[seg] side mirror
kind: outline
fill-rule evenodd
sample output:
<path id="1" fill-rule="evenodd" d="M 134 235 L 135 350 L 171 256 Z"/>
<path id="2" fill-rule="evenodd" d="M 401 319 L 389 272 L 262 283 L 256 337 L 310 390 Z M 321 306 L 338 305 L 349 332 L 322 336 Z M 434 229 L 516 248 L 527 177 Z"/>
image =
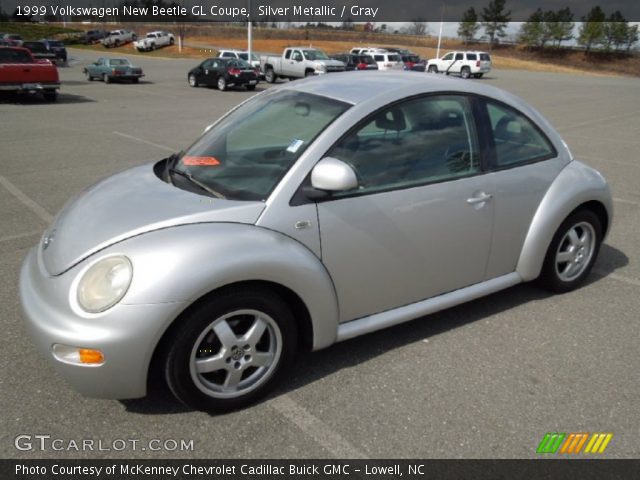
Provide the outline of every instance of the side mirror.
<path id="1" fill-rule="evenodd" d="M 351 166 L 340 160 L 330 157 L 325 157 L 314 167 L 311 173 L 311 185 L 314 189 L 327 192 L 337 192 L 351 190 L 358 187 L 358 182 L 356 173 Z"/>

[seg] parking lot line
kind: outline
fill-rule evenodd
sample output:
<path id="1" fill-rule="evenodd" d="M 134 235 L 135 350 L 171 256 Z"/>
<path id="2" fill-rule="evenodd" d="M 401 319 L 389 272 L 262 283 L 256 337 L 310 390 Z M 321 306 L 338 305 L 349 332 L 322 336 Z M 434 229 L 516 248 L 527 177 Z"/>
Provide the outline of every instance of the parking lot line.
<path id="1" fill-rule="evenodd" d="M 613 115 L 606 117 L 600 117 L 596 119 L 559 127 L 557 129 L 562 132 L 576 128 L 581 127 L 592 125 L 596 125 L 609 122 L 612 120 L 625 119 L 623 118 L 634 117 L 634 119 L 637 115 L 636 111 L 630 113 Z"/>
<path id="2" fill-rule="evenodd" d="M 165 150 L 172 152 L 176 152 L 180 149 L 170 147 L 152 142 L 147 140 L 120 132 L 114 130 L 112 133 L 129 139 L 150 145 Z"/>
<path id="3" fill-rule="evenodd" d="M 294 424 L 301 430 L 310 436 L 319 444 L 327 450 L 336 458 L 354 458 L 366 459 L 367 457 L 358 449 L 319 419 L 304 408 L 287 395 L 282 395 L 267 402 L 270 406 L 283 416 Z"/>
<path id="4" fill-rule="evenodd" d="M 640 206 L 640 202 L 635 201 L 631 200 L 624 199 L 616 197 L 613 197 L 614 202 L 615 202 L 632 205 L 636 206 Z"/>
<path id="5" fill-rule="evenodd" d="M 5 177 L 0 175 L 0 184 L 11 193 L 11 194 L 28 208 L 47 224 L 51 223 L 54 217 L 41 206 L 25 194 Z"/>

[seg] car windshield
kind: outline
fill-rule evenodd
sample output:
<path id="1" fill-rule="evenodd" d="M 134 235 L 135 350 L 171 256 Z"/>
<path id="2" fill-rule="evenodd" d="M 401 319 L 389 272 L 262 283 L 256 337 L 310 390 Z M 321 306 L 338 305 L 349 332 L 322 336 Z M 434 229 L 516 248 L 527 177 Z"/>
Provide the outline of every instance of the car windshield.
<path id="1" fill-rule="evenodd" d="M 125 59 L 112 59 L 109 61 L 111 66 L 129 66 L 130 64 L 129 60 Z"/>
<path id="2" fill-rule="evenodd" d="M 323 51 L 319 50 L 303 50 L 304 55 L 307 60 L 325 60 L 329 59 L 328 57 Z"/>
<path id="3" fill-rule="evenodd" d="M 265 200 L 290 168 L 319 134 L 330 124 L 349 108 L 349 104 L 325 97 L 289 90 L 278 90 L 258 95 L 232 112 L 198 140 L 179 157 L 176 168 L 191 175 L 196 180 L 229 199 L 238 200 Z M 180 181 L 176 175 L 174 181 Z"/>

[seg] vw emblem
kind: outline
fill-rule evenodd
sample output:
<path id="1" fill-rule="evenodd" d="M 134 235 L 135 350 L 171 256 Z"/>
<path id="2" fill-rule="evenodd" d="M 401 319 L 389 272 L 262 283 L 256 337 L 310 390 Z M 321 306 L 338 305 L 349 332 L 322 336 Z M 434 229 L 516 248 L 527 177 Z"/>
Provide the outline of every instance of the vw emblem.
<path id="1" fill-rule="evenodd" d="M 54 229 L 46 235 L 43 240 L 42 247 L 43 245 L 43 250 L 46 250 L 48 247 L 53 241 L 55 237 L 56 230 Z"/>

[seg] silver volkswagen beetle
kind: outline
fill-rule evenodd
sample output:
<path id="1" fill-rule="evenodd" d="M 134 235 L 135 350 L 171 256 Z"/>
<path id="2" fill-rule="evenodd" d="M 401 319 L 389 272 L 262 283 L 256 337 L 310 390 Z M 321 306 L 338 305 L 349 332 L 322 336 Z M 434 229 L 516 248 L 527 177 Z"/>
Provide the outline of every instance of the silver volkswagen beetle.
<path id="1" fill-rule="evenodd" d="M 550 290 L 563 293 L 578 287 L 589 273 L 612 220 L 612 198 L 605 179 L 595 170 L 574 159 L 560 136 L 537 112 L 521 100 L 497 88 L 448 78 L 374 72 L 358 75 L 340 74 L 288 83 L 255 96 L 221 118 L 185 151 L 153 164 L 142 165 L 103 180 L 68 203 L 24 262 L 20 282 L 21 301 L 32 338 L 62 377 L 87 396 L 119 399 L 145 396 L 151 369 L 158 367 L 175 397 L 194 408 L 217 411 L 242 407 L 264 395 L 290 369 L 297 348 L 322 349 L 334 343 L 409 320 L 534 279 Z"/>

